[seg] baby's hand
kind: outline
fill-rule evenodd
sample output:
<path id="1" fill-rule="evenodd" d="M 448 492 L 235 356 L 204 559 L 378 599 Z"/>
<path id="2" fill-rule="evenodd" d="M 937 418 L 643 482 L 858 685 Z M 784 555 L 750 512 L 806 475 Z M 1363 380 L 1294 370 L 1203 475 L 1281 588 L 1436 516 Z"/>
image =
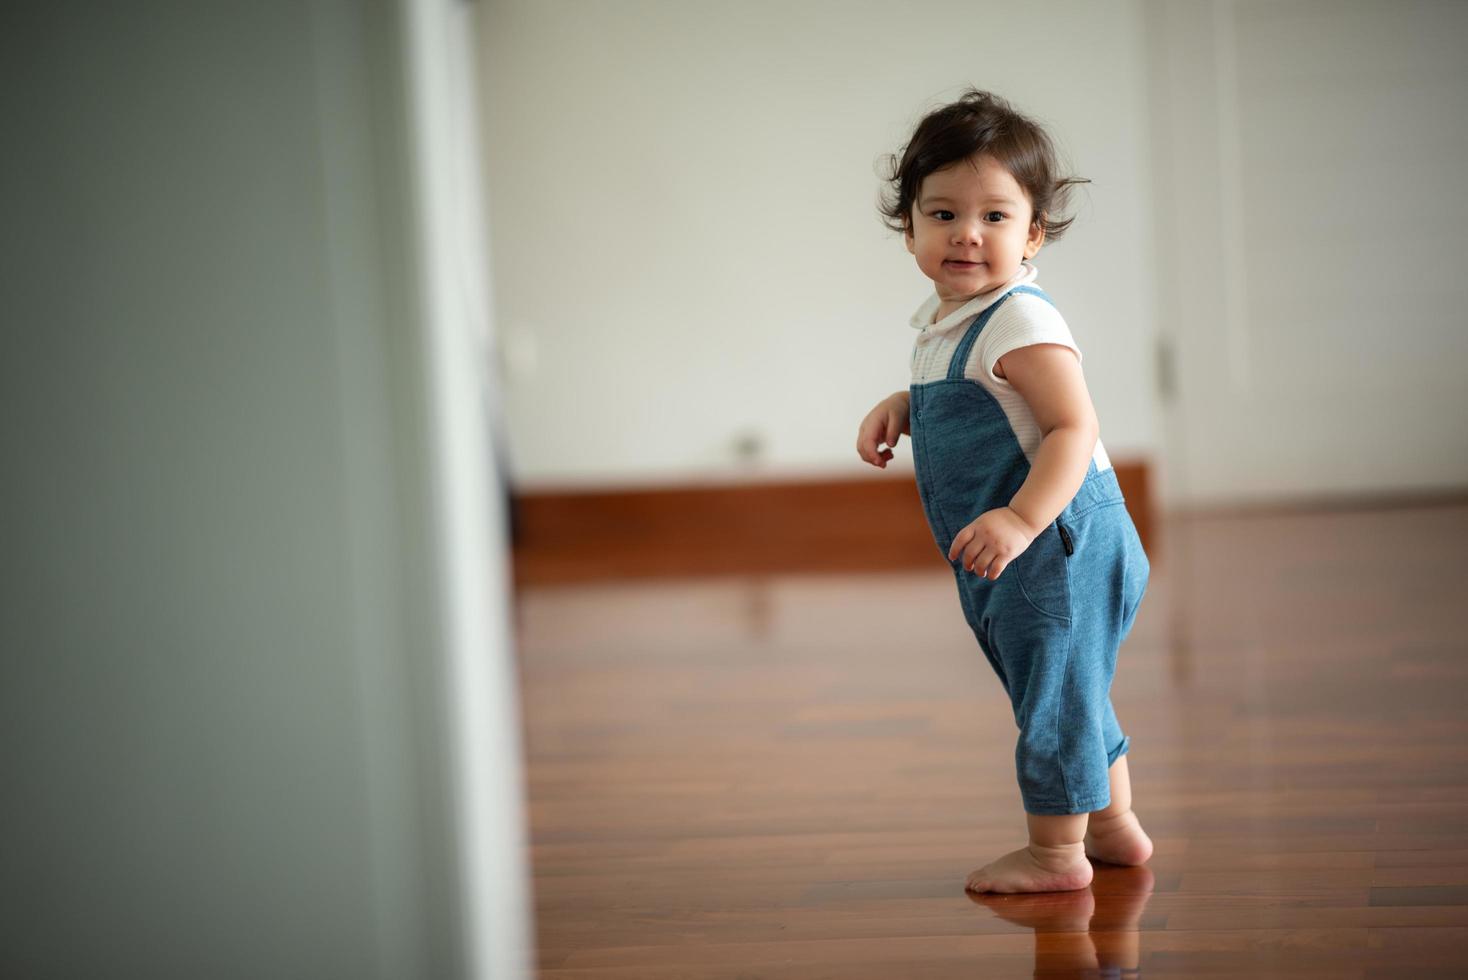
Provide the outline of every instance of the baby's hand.
<path id="1" fill-rule="evenodd" d="M 898 392 L 882 401 L 868 413 L 860 424 L 856 448 L 861 459 L 880 468 L 885 468 L 887 462 L 893 458 L 892 448 L 896 445 L 901 434 L 910 433 L 909 412 L 909 395 L 905 392 Z M 886 448 L 878 449 L 880 443 L 885 443 Z"/>
<path id="2" fill-rule="evenodd" d="M 962 552 L 962 563 L 964 568 L 991 579 L 997 579 L 1010 562 L 1024 551 L 1038 534 L 1009 506 L 986 511 L 959 532 L 950 546 L 948 557 L 953 562 Z"/>

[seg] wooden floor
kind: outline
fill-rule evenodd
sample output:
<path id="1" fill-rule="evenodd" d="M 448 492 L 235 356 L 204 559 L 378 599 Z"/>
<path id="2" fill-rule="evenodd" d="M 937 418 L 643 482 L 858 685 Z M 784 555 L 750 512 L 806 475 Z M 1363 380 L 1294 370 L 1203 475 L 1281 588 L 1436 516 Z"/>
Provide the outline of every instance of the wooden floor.
<path id="1" fill-rule="evenodd" d="M 967 978 L 1098 975 L 1373 978 L 1468 976 L 1468 505 L 1407 509 L 1202 518 L 1164 524 L 1147 599 L 1120 660 L 1113 700 L 1131 738 L 1135 807 L 1158 847 L 1145 869 L 1098 868 L 1092 888 L 1076 893 L 979 899 L 963 892 L 966 872 L 1023 842 L 1023 821 L 1012 766 L 1014 730 L 1006 699 L 964 624 L 948 572 L 806 576 L 541 587 L 518 597 L 540 976 L 547 978 Z"/>

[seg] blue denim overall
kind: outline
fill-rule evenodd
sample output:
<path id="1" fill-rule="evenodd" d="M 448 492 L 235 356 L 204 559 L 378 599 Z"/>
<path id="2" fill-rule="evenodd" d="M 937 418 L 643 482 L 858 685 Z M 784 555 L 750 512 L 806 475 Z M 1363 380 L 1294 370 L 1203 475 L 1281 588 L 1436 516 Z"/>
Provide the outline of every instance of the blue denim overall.
<path id="1" fill-rule="evenodd" d="M 1118 648 L 1129 631 L 1149 578 L 1149 565 L 1112 469 L 1098 470 L 1092 460 L 1082 486 L 1060 515 L 993 581 L 963 569 L 961 559 L 951 562 L 966 619 L 1010 698 L 1019 733 L 1015 756 L 1018 782 L 1027 813 L 1066 814 L 1096 811 L 1110 804 L 1108 767 L 1130 747 L 1108 699 Z M 1008 505 L 1024 483 L 1031 467 L 1000 404 L 979 384 L 963 377 L 975 341 L 994 312 L 1013 294 L 1024 291 L 1054 303 L 1040 289 L 1020 285 L 980 313 L 957 346 L 944 380 L 911 385 L 911 432 L 919 493 L 936 542 L 945 557 L 956 534 L 986 511 Z"/>

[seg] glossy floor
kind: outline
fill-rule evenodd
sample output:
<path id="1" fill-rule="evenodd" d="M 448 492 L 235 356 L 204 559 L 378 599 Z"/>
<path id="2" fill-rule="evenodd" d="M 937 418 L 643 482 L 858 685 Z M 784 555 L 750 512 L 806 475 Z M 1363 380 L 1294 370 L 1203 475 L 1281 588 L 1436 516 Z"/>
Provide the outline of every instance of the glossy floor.
<path id="1" fill-rule="evenodd" d="M 949 573 L 696 580 L 536 588 L 518 599 L 540 975 L 547 978 L 907 978 L 1095 975 L 1357 977 L 1468 976 L 1468 505 L 1409 509 L 1198 518 L 1166 524 L 1147 599 L 1121 657 L 1113 698 L 1129 736 L 1136 809 L 1158 846 L 1145 869 L 1099 868 L 1092 888 L 1069 894 L 979 898 L 962 890 L 968 871 L 1023 842 L 1024 823 L 1012 770 L 1014 728 L 1005 697 L 963 622 Z"/>

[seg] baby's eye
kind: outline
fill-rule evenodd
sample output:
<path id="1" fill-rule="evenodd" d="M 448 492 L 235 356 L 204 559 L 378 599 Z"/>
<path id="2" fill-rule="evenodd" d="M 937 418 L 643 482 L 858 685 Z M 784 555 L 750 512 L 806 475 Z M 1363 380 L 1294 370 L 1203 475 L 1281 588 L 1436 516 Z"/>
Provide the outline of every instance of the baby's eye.
<path id="1" fill-rule="evenodd" d="M 932 215 L 936 220 L 945 221 L 951 220 L 955 217 L 951 211 L 943 210 L 939 210 L 932 213 Z"/>
<path id="2" fill-rule="evenodd" d="M 985 216 L 985 220 L 987 221 L 996 223 L 1004 220 L 1006 216 L 1002 211 L 990 211 Z"/>

